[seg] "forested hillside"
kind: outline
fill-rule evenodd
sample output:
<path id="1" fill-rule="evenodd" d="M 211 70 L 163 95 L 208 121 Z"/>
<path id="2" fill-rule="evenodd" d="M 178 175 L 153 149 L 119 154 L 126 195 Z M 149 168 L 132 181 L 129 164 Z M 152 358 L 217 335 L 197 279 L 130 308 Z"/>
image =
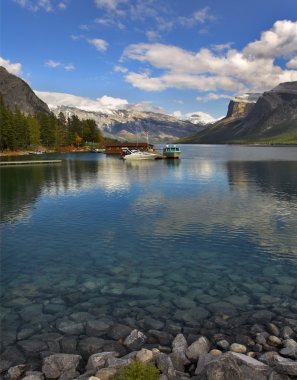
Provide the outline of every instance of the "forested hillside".
<path id="1" fill-rule="evenodd" d="M 103 140 L 102 132 L 98 129 L 94 120 L 88 119 L 84 120 L 80 120 L 74 115 L 67 119 L 61 112 L 57 117 L 52 113 L 39 113 L 35 115 L 25 115 L 17 109 L 11 111 L 4 103 L 2 97 L 0 97 L 0 148 L 2 151 L 7 149 L 12 150 L 32 148 L 40 146 L 56 149 L 63 146 L 74 145 L 79 146 L 89 142 L 101 144 Z"/>

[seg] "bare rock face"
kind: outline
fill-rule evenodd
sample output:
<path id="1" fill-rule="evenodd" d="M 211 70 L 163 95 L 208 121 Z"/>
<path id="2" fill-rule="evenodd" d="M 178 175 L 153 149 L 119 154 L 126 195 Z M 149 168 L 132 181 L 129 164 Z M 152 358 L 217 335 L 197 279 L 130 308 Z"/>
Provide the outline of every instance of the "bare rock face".
<path id="1" fill-rule="evenodd" d="M 228 107 L 228 110 L 226 118 L 230 118 L 235 119 L 242 118 L 248 115 L 249 111 L 253 108 L 255 104 L 253 103 L 242 102 L 234 100 L 231 100 Z"/>
<path id="2" fill-rule="evenodd" d="M 27 115 L 29 114 L 44 113 L 51 113 L 46 103 L 39 99 L 27 83 L 18 77 L 14 75 L 9 73 L 4 67 L 0 66 L 0 94 L 2 97 L 4 103 L 12 112 L 17 108 L 23 113 Z"/>

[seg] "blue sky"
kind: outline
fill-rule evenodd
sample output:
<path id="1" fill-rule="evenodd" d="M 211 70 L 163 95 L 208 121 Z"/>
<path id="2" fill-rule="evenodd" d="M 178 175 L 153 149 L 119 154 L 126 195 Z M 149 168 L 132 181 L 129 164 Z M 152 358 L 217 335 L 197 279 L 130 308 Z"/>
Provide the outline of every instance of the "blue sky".
<path id="1" fill-rule="evenodd" d="M 297 0 L 251 0 L 247 1 L 229 0 L 45 0 L 4 0 L 1 4 L 1 42 L 0 63 L 27 81 L 35 91 L 66 93 L 101 101 L 103 96 L 116 105 L 125 104 L 139 104 L 148 109 L 155 109 L 179 116 L 198 111 L 209 113 L 215 117 L 225 116 L 230 97 L 248 91 L 262 91 L 272 88 L 280 82 L 297 80 Z"/>

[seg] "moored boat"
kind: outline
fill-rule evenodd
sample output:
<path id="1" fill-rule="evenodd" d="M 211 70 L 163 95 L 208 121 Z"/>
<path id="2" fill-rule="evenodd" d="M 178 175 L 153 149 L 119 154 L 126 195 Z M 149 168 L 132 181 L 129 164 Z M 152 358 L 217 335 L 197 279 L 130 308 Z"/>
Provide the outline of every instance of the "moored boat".
<path id="1" fill-rule="evenodd" d="M 158 158 L 158 154 L 145 151 L 135 150 L 125 149 L 124 151 L 123 149 L 122 158 L 125 160 L 153 160 L 157 158 Z"/>
<path id="2" fill-rule="evenodd" d="M 105 148 L 93 148 L 95 149 L 91 149 L 90 152 L 93 153 L 105 153 Z"/>
<path id="3" fill-rule="evenodd" d="M 174 145 L 165 145 L 167 146 L 163 148 L 163 156 L 165 156 L 167 158 L 173 158 L 175 159 L 180 158 L 181 152 L 180 148 L 178 146 Z"/>

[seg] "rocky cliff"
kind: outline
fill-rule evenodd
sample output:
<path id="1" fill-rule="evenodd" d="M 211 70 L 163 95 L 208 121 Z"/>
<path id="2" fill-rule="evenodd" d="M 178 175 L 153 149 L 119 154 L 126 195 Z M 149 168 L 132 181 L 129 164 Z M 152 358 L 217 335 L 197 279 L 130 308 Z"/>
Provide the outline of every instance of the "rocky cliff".
<path id="1" fill-rule="evenodd" d="M 283 83 L 269 91 L 262 94 L 255 103 L 247 103 L 236 100 L 230 102 L 227 115 L 228 116 L 202 131 L 186 139 L 182 142 L 195 143 L 251 143 L 255 142 L 260 143 L 274 143 L 297 144 L 297 82 Z"/>
<path id="2" fill-rule="evenodd" d="M 14 75 L 9 73 L 4 67 L 0 66 L 0 94 L 2 97 L 4 104 L 9 107 L 10 110 L 13 111 L 17 108 L 23 113 L 27 115 L 30 114 L 35 114 L 41 112 L 49 113 L 50 111 L 46 103 L 39 99 L 27 83 L 18 77 Z"/>
<path id="3" fill-rule="evenodd" d="M 254 106 L 254 103 L 245 102 L 237 100 L 231 100 L 229 104 L 226 118 L 230 119 L 237 119 L 245 117 Z"/>

